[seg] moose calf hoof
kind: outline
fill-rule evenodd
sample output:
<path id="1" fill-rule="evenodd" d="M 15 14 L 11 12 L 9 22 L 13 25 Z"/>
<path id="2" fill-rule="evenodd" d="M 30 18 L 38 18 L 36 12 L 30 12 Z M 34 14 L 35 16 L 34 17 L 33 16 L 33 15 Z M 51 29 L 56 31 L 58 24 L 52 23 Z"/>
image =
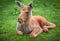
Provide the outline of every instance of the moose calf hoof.
<path id="1" fill-rule="evenodd" d="M 19 31 L 16 33 L 19 35 L 23 35 L 23 33 Z"/>
<path id="2" fill-rule="evenodd" d="M 35 38 L 37 36 L 34 34 L 30 34 L 30 38 Z"/>
<path id="3" fill-rule="evenodd" d="M 49 33 L 49 31 L 44 31 L 47 33 Z"/>

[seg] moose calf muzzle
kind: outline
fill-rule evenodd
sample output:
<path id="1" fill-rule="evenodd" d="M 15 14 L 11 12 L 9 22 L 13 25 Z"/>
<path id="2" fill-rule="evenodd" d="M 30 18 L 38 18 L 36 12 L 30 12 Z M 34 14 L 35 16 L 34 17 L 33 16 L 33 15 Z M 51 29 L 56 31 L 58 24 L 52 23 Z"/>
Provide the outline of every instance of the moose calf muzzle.
<path id="1" fill-rule="evenodd" d="M 19 24 L 20 23 L 23 23 L 23 19 L 18 19 Z"/>

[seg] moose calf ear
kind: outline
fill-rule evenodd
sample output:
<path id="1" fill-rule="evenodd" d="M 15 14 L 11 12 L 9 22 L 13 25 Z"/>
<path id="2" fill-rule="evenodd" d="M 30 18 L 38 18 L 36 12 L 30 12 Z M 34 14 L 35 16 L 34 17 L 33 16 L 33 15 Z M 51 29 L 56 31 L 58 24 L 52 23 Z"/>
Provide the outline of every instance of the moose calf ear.
<path id="1" fill-rule="evenodd" d="M 24 7 L 24 4 L 20 3 L 22 2 L 16 1 L 16 4 L 20 7 Z"/>
<path id="2" fill-rule="evenodd" d="M 29 3 L 29 5 L 32 9 L 33 7 L 33 3 L 31 3 L 33 2 Z"/>

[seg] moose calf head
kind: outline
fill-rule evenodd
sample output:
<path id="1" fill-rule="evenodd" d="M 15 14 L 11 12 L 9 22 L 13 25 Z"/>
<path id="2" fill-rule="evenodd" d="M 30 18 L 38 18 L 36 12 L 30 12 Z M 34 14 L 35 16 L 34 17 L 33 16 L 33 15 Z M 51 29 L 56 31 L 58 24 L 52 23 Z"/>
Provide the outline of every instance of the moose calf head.
<path id="1" fill-rule="evenodd" d="M 21 11 L 20 15 L 18 19 L 18 20 L 21 24 L 22 22 L 27 20 L 31 17 L 32 13 L 33 4 L 31 3 L 30 2 L 27 6 L 18 1 L 16 1 L 17 5 L 22 8 Z"/>

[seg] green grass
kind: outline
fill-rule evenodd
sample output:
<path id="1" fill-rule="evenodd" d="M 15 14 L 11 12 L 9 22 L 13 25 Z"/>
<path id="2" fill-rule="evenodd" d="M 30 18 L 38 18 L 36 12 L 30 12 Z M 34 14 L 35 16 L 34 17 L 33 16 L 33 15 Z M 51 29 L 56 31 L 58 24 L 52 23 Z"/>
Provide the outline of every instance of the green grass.
<path id="1" fill-rule="evenodd" d="M 45 33 L 45 32 L 42 33 L 37 37 L 33 39 L 32 40 L 29 36 L 29 34 L 26 34 L 21 36 L 16 34 L 16 30 L 17 18 L 19 15 L 21 8 L 20 8 L 15 4 L 14 0 L 0 0 L 0 41 L 60 41 L 60 22 L 59 24 L 60 20 L 60 1 L 58 0 L 27 0 L 23 1 L 25 0 L 20 0 L 21 2 L 27 5 L 29 4 L 26 4 L 33 1 L 34 6 L 33 9 L 33 15 L 39 15 L 44 16 L 47 20 L 56 24 L 57 25 L 56 28 L 49 30 L 49 33 Z"/>

